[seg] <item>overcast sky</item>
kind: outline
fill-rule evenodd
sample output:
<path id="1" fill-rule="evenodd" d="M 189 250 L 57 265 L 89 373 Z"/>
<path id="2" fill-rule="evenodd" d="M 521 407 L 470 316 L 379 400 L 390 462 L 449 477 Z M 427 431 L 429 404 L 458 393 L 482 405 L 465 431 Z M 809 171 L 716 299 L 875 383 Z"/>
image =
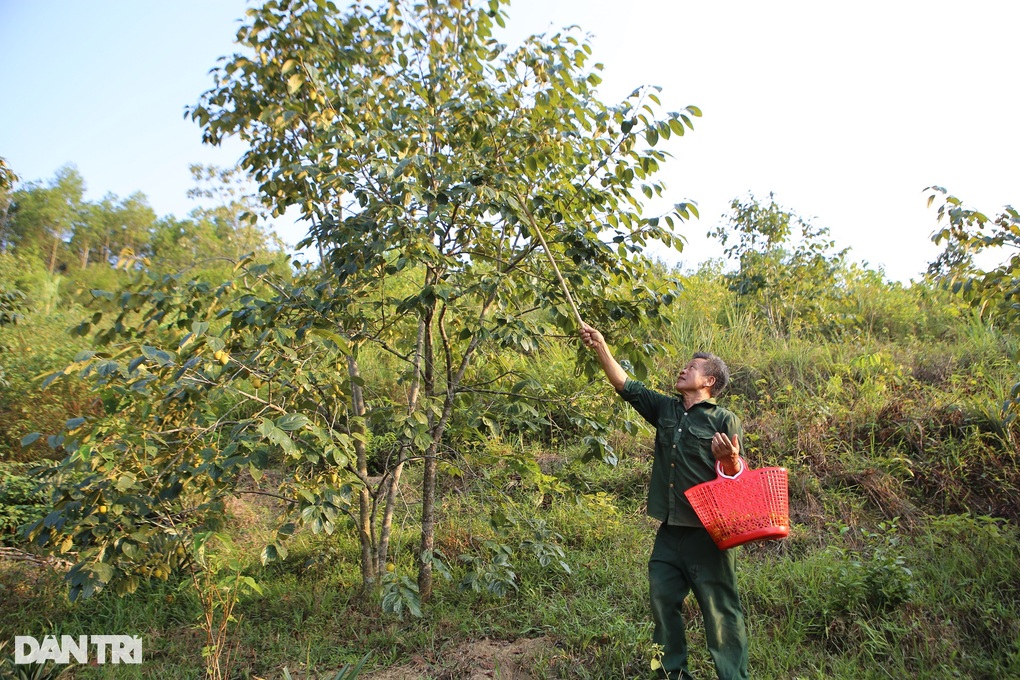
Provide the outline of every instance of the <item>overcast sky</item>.
<path id="1" fill-rule="evenodd" d="M 852 259 L 883 267 L 890 278 L 905 282 L 920 275 L 939 250 L 928 240 L 935 227 L 935 210 L 926 208 L 926 186 L 939 185 L 990 214 L 1020 199 L 1020 134 L 1016 122 L 1020 101 L 1015 31 L 1020 24 L 1020 2 L 834 1 L 513 0 L 504 41 L 516 42 L 526 35 L 575 24 L 593 35 L 594 57 L 605 64 L 602 99 L 614 103 L 641 84 L 660 85 L 666 111 L 694 104 L 704 111 L 693 132 L 665 143 L 674 156 L 663 173 L 671 202 L 697 200 L 702 218 L 680 228 L 689 241 L 683 255 L 661 255 L 689 266 L 722 253 L 719 245 L 705 238 L 735 197 L 775 195 L 778 202 L 821 227 L 828 227 L 839 247 L 850 247 Z M 202 146 L 200 129 L 181 115 L 213 83 L 208 73 L 218 57 L 234 52 L 233 39 L 247 3 L 242 0 L 175 0 L 166 3 L 129 0 L 0 0 L 0 153 L 24 181 L 48 180 L 62 164 L 75 163 L 88 185 L 88 199 L 143 191 L 158 214 L 184 217 L 194 206 L 185 194 L 190 185 L 189 163 L 232 165 L 242 153 L 237 141 L 220 149 Z M 303 225 L 278 221 L 274 224 L 284 240 L 294 244 L 303 234 Z"/>

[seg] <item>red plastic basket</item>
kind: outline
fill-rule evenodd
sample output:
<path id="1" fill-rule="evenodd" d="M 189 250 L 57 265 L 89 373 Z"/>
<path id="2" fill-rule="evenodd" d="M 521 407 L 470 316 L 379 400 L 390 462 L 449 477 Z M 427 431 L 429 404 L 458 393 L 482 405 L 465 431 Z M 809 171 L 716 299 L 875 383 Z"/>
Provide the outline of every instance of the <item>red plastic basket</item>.
<path id="1" fill-rule="evenodd" d="M 723 478 L 721 468 L 717 463 L 718 479 L 690 487 L 685 494 L 696 513 L 720 550 L 725 550 L 748 542 L 783 538 L 789 535 L 788 471 L 778 466 L 750 470 L 744 461 L 742 471 L 734 478 Z"/>

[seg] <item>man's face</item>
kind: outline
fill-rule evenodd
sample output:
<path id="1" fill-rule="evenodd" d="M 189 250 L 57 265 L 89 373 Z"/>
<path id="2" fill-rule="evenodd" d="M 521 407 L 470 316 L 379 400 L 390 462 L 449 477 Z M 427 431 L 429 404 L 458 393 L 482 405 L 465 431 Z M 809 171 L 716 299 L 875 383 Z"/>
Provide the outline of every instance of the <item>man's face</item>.
<path id="1" fill-rule="evenodd" d="M 695 359 L 691 359 L 678 375 L 674 388 L 675 392 L 696 392 L 702 389 L 711 387 L 715 382 L 715 377 L 707 375 L 705 371 L 707 360 L 700 358 Z"/>

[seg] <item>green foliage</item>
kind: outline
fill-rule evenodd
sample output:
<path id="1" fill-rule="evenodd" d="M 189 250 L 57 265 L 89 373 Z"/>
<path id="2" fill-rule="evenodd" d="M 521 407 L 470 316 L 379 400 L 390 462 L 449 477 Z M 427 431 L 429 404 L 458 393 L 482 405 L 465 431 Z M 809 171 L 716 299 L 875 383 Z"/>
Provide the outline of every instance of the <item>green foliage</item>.
<path id="1" fill-rule="evenodd" d="M 48 211 L 59 182 L 22 188 L 17 236 L 0 222 L 0 286 L 18 293 L 18 324 L 0 324 L 0 456 L 61 459 L 41 474 L 58 490 L 49 500 L 33 496 L 24 465 L 0 471 L 0 522 L 33 521 L 30 537 L 75 564 L 68 576 L 73 604 L 45 580 L 0 563 L 0 627 L 5 635 L 40 630 L 150 630 L 153 678 L 211 673 L 268 676 L 303 656 L 308 677 L 327 668 L 358 674 L 370 646 L 382 666 L 415 656 L 435 675 L 456 676 L 451 650 L 473 639 L 548 638 L 531 671 L 540 676 L 617 678 L 645 675 L 654 656 L 646 608 L 645 564 L 652 529 L 643 515 L 649 436 L 616 400 L 575 338 L 571 313 L 534 238 L 539 223 L 589 319 L 604 329 L 633 375 L 668 390 L 677 365 L 696 349 L 714 350 L 734 369 L 729 404 L 744 418 L 748 460 L 791 468 L 792 538 L 741 550 L 741 579 L 752 637 L 752 667 L 760 677 L 940 677 L 946 668 L 966 677 L 1014 677 L 1020 672 L 1016 513 L 1020 503 L 1016 422 L 997 410 L 1009 400 L 1014 292 L 1009 267 L 989 279 L 966 258 L 977 247 L 1014 246 L 1017 216 L 1008 210 L 994 222 L 946 198 L 943 276 L 956 276 L 958 297 L 934 279 L 903 287 L 835 252 L 828 235 L 770 201 L 734 201 L 730 226 L 715 232 L 740 264 L 735 274 L 712 262 L 685 276 L 641 257 L 651 239 L 673 244 L 670 228 L 696 210 L 685 203 L 661 218 L 645 217 L 635 196 L 655 197 L 662 139 L 688 129 L 697 109 L 662 116 L 652 88 L 611 107 L 599 102 L 589 46 L 573 29 L 506 48 L 490 35 L 506 18 L 500 2 L 460 11 L 459 3 L 338 9 L 325 2 L 270 3 L 250 11 L 238 37 L 245 51 L 215 70 L 216 84 L 190 112 L 213 142 L 237 133 L 252 147 L 244 162 L 272 211 L 298 204 L 324 259 L 322 270 L 269 263 L 274 251 L 247 215 L 257 211 L 236 172 L 197 167 L 195 195 L 227 206 L 199 208 L 189 219 L 155 218 L 140 195 L 83 207 L 59 244 L 28 217 Z M 248 248 L 268 256 L 164 274 L 203 255 L 236 257 Z M 712 672 L 695 614 L 689 628 L 693 671 Z M 229 509 L 250 508 L 254 498 L 271 508 L 255 522 L 237 522 Z M 408 576 L 416 568 L 444 576 L 425 609 L 431 586 Z M 91 291 L 85 313 L 67 294 L 71 278 Z M 80 267 L 64 280 L 48 272 L 54 247 L 58 261 Z M 110 268 L 123 243 L 136 252 Z M 205 637 L 178 632 L 197 620 Z M 436 545 L 408 546 L 432 531 Z"/>
<path id="2" fill-rule="evenodd" d="M 0 157 L 0 191 L 9 191 L 19 180 L 18 176 L 13 171 L 8 164 L 5 158 Z"/>
<path id="3" fill-rule="evenodd" d="M 23 274 L 21 263 L 9 253 L 0 251 L 0 327 L 25 320 L 23 315 L 31 309 L 28 295 L 22 290 L 24 286 L 23 279 L 19 281 L 19 273 Z"/>
<path id="4" fill-rule="evenodd" d="M 28 307 L 28 299 L 24 292 L 16 289 L 10 290 L 0 287 L 0 326 L 19 323 L 25 319 L 24 313 Z"/>
<path id="5" fill-rule="evenodd" d="M 230 276 L 229 267 L 222 267 L 227 261 L 240 259 L 249 253 L 255 253 L 260 260 L 272 259 L 283 251 L 284 245 L 274 233 L 268 231 L 258 218 L 262 212 L 255 198 L 251 195 L 248 178 L 237 168 L 226 169 L 195 164 L 189 167 L 196 186 L 188 191 L 188 196 L 202 203 L 190 213 L 188 220 L 168 216 L 157 220 L 151 229 L 146 252 L 158 268 L 167 271 L 193 268 L 197 262 L 202 264 L 201 269 L 210 270 L 207 280 L 218 282 Z M 214 274 L 218 261 L 223 272 Z"/>
<path id="6" fill-rule="evenodd" d="M 559 570 L 569 575 L 573 572 L 565 559 L 566 555 L 560 544 L 563 540 L 563 536 L 550 528 L 544 520 L 536 519 L 528 523 L 533 535 L 521 542 L 521 549 L 531 553 L 537 560 L 541 567 Z"/>
<path id="7" fill-rule="evenodd" d="M 889 522 L 879 522 L 875 532 L 864 529 L 858 530 L 865 547 L 845 549 L 833 546 L 828 550 L 835 563 L 834 572 L 830 576 L 833 586 L 832 599 L 827 605 L 830 611 L 839 611 L 868 614 L 878 613 L 909 601 L 915 588 L 913 571 L 906 565 L 896 520 Z M 842 536 L 852 531 L 851 527 L 842 526 L 839 531 Z"/>
<path id="8" fill-rule="evenodd" d="M 358 343 L 373 343 L 405 359 L 404 379 L 415 388 L 405 395 L 403 443 L 394 465 L 389 500 L 405 460 L 412 454 L 424 456 L 421 555 L 434 548 L 436 474 L 449 432 L 454 439 L 478 438 L 478 427 L 492 428 L 469 388 L 481 386 L 471 366 L 479 355 L 504 350 L 530 355 L 545 346 L 551 333 L 576 333 L 574 317 L 540 250 L 543 232 L 550 234 L 549 247 L 593 324 L 631 328 L 663 325 L 661 311 L 677 297 L 675 281 L 645 282 L 643 251 L 650 241 L 679 246 L 670 230 L 697 210 L 684 202 L 664 216 L 644 218 L 636 190 L 651 198 L 664 191 L 654 178 L 666 156 L 657 143 L 692 127 L 697 107 L 662 115 L 656 88 L 639 88 L 618 105 L 608 106 L 597 95 L 601 65 L 589 63 L 591 49 L 576 29 L 527 39 L 516 49 L 497 42 L 491 32 L 505 17 L 499 0 L 472 6 L 455 3 L 352 5 L 341 12 L 332 2 L 271 2 L 249 10 L 237 41 L 244 49 L 214 69 L 215 84 L 189 112 L 212 144 L 236 134 L 250 147 L 241 164 L 259 184 L 261 201 L 276 215 L 295 205 L 311 226 L 304 246 L 315 245 L 323 257 L 328 286 L 342 287 L 371 304 L 337 309 L 336 323 Z M 590 412 L 577 420 L 588 433 L 591 457 L 614 461 L 603 419 Z M 507 371 L 485 385 L 485 390 L 520 393 L 520 378 Z M 638 373 L 657 349 L 649 342 L 627 347 Z M 423 600 L 430 596 L 431 562 L 423 561 L 418 577 Z M 387 291 L 388 280 L 402 276 L 414 282 L 403 297 Z M 513 405 L 537 423 L 543 416 L 523 398 Z M 598 370 L 589 352 L 579 356 L 589 377 Z M 354 409 L 374 409 L 356 392 Z"/>
<path id="9" fill-rule="evenodd" d="M 941 196 L 942 202 L 938 209 L 938 220 L 944 226 L 933 234 L 932 239 L 936 244 L 944 244 L 949 254 L 943 253 L 940 260 L 932 265 L 930 273 L 951 286 L 954 292 L 962 292 L 967 300 L 978 307 L 993 306 L 1001 322 L 1014 323 L 1020 316 L 1020 300 L 1013 299 L 1020 297 L 1020 253 L 1013 253 L 1000 265 L 988 271 L 982 271 L 973 266 L 972 256 L 988 249 L 1006 249 L 1006 253 L 1020 248 L 1020 213 L 1008 205 L 994 220 L 977 210 L 965 207 L 960 199 L 948 194 L 942 187 L 928 187 L 933 192 L 929 197 L 929 207 Z M 941 267 L 940 263 L 956 252 L 964 253 L 966 259 L 964 264 Z"/>
<path id="10" fill-rule="evenodd" d="M 51 182 L 46 185 L 31 183 L 16 190 L 11 197 L 11 205 L 6 216 L 3 243 L 9 243 L 20 252 L 30 255 L 45 263 L 48 273 L 52 275 L 60 264 L 67 265 L 67 249 L 66 242 L 84 220 L 86 208 L 83 199 L 85 188 L 84 180 L 72 164 L 59 169 Z"/>
<path id="11" fill-rule="evenodd" d="M 534 560 L 518 558 L 512 567 L 518 586 L 496 601 L 491 593 L 458 589 L 461 576 L 437 588 L 427 616 L 399 620 L 365 607 L 358 599 L 357 542 L 303 532 L 295 537 L 287 563 L 244 568 L 262 588 L 263 596 L 242 594 L 236 606 L 231 641 L 240 641 L 233 666 L 235 674 L 270 677 L 301 659 L 303 675 L 326 678 L 374 651 L 363 671 L 387 670 L 390 674 L 461 677 L 494 660 L 466 652 L 480 648 L 518 650 L 511 643 L 535 645 L 533 653 L 496 658 L 501 672 L 570 678 L 643 678 L 654 655 L 647 605 L 646 562 L 654 529 L 638 509 L 556 503 L 537 511 L 549 529 L 564 537 L 560 544 L 575 573 L 553 577 Z M 871 514 L 852 517 L 852 528 L 844 533 L 799 523 L 788 541 L 742 548 L 739 556 L 742 597 L 751 636 L 751 669 L 762 677 L 817 677 L 870 678 L 893 672 L 899 677 L 940 678 L 949 667 L 966 677 L 1010 677 L 1015 674 L 1020 606 L 1016 528 L 1012 523 L 970 516 L 944 516 L 900 526 L 888 537 Z M 18 635 L 37 630 L 35 621 L 75 634 L 102 626 L 146 630 L 146 678 L 203 677 L 202 637 L 187 629 L 202 611 L 193 592 L 162 580 L 142 587 L 127 600 L 103 594 L 72 605 L 46 582 L 20 591 L 0 563 L 0 584 L 9 587 L 0 603 L 6 621 L 18 620 Z M 822 606 L 835 601 L 835 575 L 853 559 L 862 561 L 861 573 L 886 571 L 874 557 L 891 537 L 899 541 L 887 554 L 902 557 L 913 573 L 911 599 L 890 607 L 828 610 L 828 618 L 821 619 Z M 444 507 L 450 518 L 440 531 L 439 542 L 451 546 L 461 536 L 480 538 L 485 523 L 478 518 L 479 497 L 467 486 L 463 496 L 450 497 Z M 704 629 L 693 605 L 686 607 L 692 671 L 711 677 L 712 660 L 704 649 Z M 624 487 L 631 472 L 619 466 L 576 466 L 607 488 Z M 232 522 L 231 532 L 244 541 L 266 529 Z M 398 569 L 413 563 L 412 551 L 401 551 Z M 0 625 L 0 635 L 14 636 L 13 624 Z M 840 558 L 827 544 L 843 548 L 847 561 Z M 519 511 L 532 513 L 530 497 Z M 794 507 L 801 513 L 808 507 L 802 499 Z"/>
<path id="12" fill-rule="evenodd" d="M 741 548 L 741 588 L 751 634 L 751 668 L 761 677 L 939 677 L 949 667 L 968 677 L 1012 677 L 1018 670 L 1020 629 L 1016 531 L 1013 522 L 977 517 L 984 512 L 1014 518 L 1018 502 L 1013 423 L 999 434 L 991 418 L 1009 374 L 1010 337 L 979 317 L 919 304 L 919 325 L 949 329 L 918 342 L 907 327 L 836 343 L 809 337 L 777 339 L 750 319 L 753 311 L 726 305 L 734 296 L 714 272 L 687 276 L 665 351 L 650 369 L 649 380 L 660 385 L 673 375 L 672 355 L 696 348 L 714 349 L 730 360 L 735 382 L 727 398 L 744 419 L 751 465 L 782 463 L 790 468 L 794 533 L 788 541 Z M 222 517 L 247 559 L 240 567 L 264 589 L 261 598 L 240 592 L 224 650 L 236 648 L 235 671 L 267 677 L 303 658 L 309 675 L 353 663 L 372 648 L 377 669 L 417 656 L 432 661 L 425 673 L 455 675 L 456 650 L 483 637 L 497 641 L 540 637 L 544 651 L 521 665 L 535 676 L 637 678 L 647 673 L 651 653 L 645 573 L 652 529 L 643 515 L 647 433 L 612 433 L 610 441 L 622 461 L 616 467 L 584 464 L 578 435 L 566 414 L 573 408 L 612 409 L 612 395 L 572 373 L 572 350 L 552 344 L 527 356 L 493 348 L 470 374 L 479 399 L 452 426 L 451 451 L 445 451 L 439 484 L 445 489 L 433 569 L 447 566 L 453 579 L 440 581 L 428 610 L 413 616 L 416 521 L 397 518 L 390 558 L 396 568 L 379 579 L 381 599 L 400 583 L 403 621 L 363 604 L 358 569 L 358 539 L 336 522 L 332 534 L 312 534 L 312 524 L 296 522 L 291 537 L 276 541 L 279 524 L 272 512 L 255 527 Z M 152 677 L 202 676 L 204 636 L 182 633 L 202 612 L 196 589 L 175 579 L 140 575 L 138 590 L 123 600 L 106 591 L 71 605 L 56 587 L 25 588 L 23 576 L 6 576 L 0 563 L 0 620 L 24 622 L 0 635 L 48 630 L 57 622 L 69 633 L 113 626 L 149 630 L 146 672 Z M 382 469 L 419 423 L 397 408 L 405 383 L 401 360 L 367 343 L 358 355 L 366 376 L 389 376 L 365 381 L 379 412 L 367 415 L 369 450 Z M 526 416 L 503 395 L 480 392 L 507 370 L 538 383 L 520 389 L 523 395 L 569 395 L 576 401 L 549 408 L 556 424 L 543 431 L 515 425 Z M 711 660 L 703 650 L 703 627 L 691 607 L 692 671 L 711 674 Z M 254 276 L 250 287 L 222 298 L 215 311 L 230 308 L 212 332 L 224 332 L 243 295 L 264 300 Z M 254 490 L 276 492 L 267 482 L 290 469 L 279 451 Z M 166 324 L 150 325 L 139 343 L 177 352 L 178 342 L 156 342 Z M 224 393 L 214 405 L 243 416 L 247 399 Z M 878 280 L 873 293 L 900 300 L 904 290 Z M 255 558 L 268 542 L 283 548 L 263 567 Z M 97 328 L 113 326 L 118 312 L 105 310 Z M 121 322 L 141 327 L 144 305 Z M 406 467 L 410 485 L 421 479 L 421 464 Z M 501 436 L 472 419 L 487 413 Z M 543 423 L 544 402 L 533 399 L 536 423 Z M 417 508 L 414 490 L 401 495 L 406 508 Z M 485 542 L 505 547 L 503 564 Z M 458 587 L 472 573 L 478 588 Z M 246 350 L 231 349 L 232 358 L 242 362 Z M 164 308 L 176 309 L 184 299 L 173 297 Z M 267 380 L 257 394 L 280 388 Z M 501 598 L 487 588 L 503 582 Z M 929 287 L 933 301 L 948 293 Z M 894 531 L 886 518 L 901 515 Z"/>
<path id="13" fill-rule="evenodd" d="M 932 239 L 936 244 L 945 243 L 945 251 L 930 269 L 930 273 L 936 280 L 944 283 L 965 300 L 1004 327 L 1015 328 L 1020 318 L 1020 251 L 1020 213 L 1008 205 L 993 221 L 977 210 L 965 207 L 960 199 L 947 193 L 942 187 L 928 187 L 933 192 L 929 197 L 929 207 L 941 195 L 942 203 L 938 209 L 938 220 L 945 225 L 933 234 Z M 1003 263 L 987 271 L 974 267 L 972 255 L 989 250 L 1000 253 L 1006 248 L 1007 257 Z M 1017 377 L 1007 399 L 1003 401 L 1002 409 L 1007 418 L 1012 419 L 1020 412 L 1020 376 Z M 1013 356 L 1014 361 L 1020 361 L 1020 352 Z"/>
<path id="14" fill-rule="evenodd" d="M 19 444 L 24 436 L 34 431 L 52 432 L 60 428 L 70 418 L 94 412 L 97 406 L 87 388 L 81 384 L 63 383 L 46 390 L 40 388 L 40 376 L 68 363 L 84 343 L 68 335 L 67 327 L 81 318 L 79 313 L 72 308 L 58 310 L 46 315 L 35 309 L 27 310 L 22 321 L 17 324 L 0 327 L 0 430 L 0 461 L 29 461 L 55 454 L 42 442 L 25 449 Z"/>
<path id="15" fill-rule="evenodd" d="M 388 570 L 381 578 L 382 588 L 382 598 L 381 605 L 384 612 L 395 615 L 402 618 L 405 608 L 413 616 L 418 618 L 422 617 L 421 601 L 418 585 L 405 575 Z"/>
<path id="16" fill-rule="evenodd" d="M 0 463 L 0 540 L 3 544 L 12 545 L 16 543 L 15 531 L 19 526 L 39 520 L 46 514 L 47 502 L 46 494 L 40 490 L 38 481 L 28 474 L 29 464 L 7 463 Z"/>
<path id="17" fill-rule="evenodd" d="M 70 244 L 76 255 L 78 268 L 85 269 L 92 263 L 111 264 L 125 257 L 142 256 L 150 252 L 151 235 L 156 223 L 157 217 L 144 194 L 137 192 L 120 201 L 114 195 L 108 195 L 98 204 L 89 205 L 87 217 L 74 231 Z"/>
<path id="18" fill-rule="evenodd" d="M 487 540 L 482 543 L 483 556 L 464 554 L 458 558 L 466 567 L 467 571 L 458 587 L 476 592 L 486 592 L 498 597 L 506 596 L 508 592 L 518 590 L 517 577 L 512 562 L 513 550 L 510 546 L 493 541 Z"/>
<path id="19" fill-rule="evenodd" d="M 562 543 L 564 537 L 542 519 L 526 518 L 517 522 L 504 513 L 512 507 L 512 515 L 522 511 L 513 500 L 502 504 L 494 513 L 492 520 L 495 530 L 490 529 L 491 537 L 479 540 L 477 547 L 458 556 L 460 579 L 457 586 L 460 591 L 477 593 L 490 597 L 503 598 L 518 592 L 522 584 L 517 570 L 528 567 L 530 562 L 537 565 L 542 574 L 572 574 Z M 522 536 L 516 549 L 506 542 L 518 535 Z"/>
<path id="20" fill-rule="evenodd" d="M 271 275 L 268 265 L 238 263 L 239 278 L 214 287 L 199 281 L 143 272 L 135 285 L 119 294 L 93 290 L 99 311 L 75 330 L 82 335 L 94 332 L 98 350 L 82 351 L 69 366 L 49 375 L 43 385 L 74 376 L 91 382 L 102 413 L 72 419 L 47 442 L 66 457 L 44 474 L 58 485 L 51 514 L 28 530 L 31 540 L 62 552 L 74 551 L 78 561 L 69 575 L 72 599 L 111 585 L 120 595 L 135 591 L 143 577 L 165 578 L 189 562 L 184 546 L 195 536 L 222 527 L 225 501 L 247 477 L 257 484 L 268 467 L 287 471 L 275 491 L 290 511 L 280 520 L 280 541 L 305 522 L 315 530 L 331 532 L 339 516 L 350 508 L 354 480 L 349 471 L 353 447 L 350 433 L 334 429 L 345 412 L 345 386 L 334 368 L 349 346 L 324 323 L 316 305 L 330 304 Z M 84 475 L 72 483 L 70 473 Z M 269 557 L 282 551 L 274 545 Z"/>
<path id="21" fill-rule="evenodd" d="M 78 275 L 99 268 L 106 270 L 125 257 L 150 257 L 164 270 L 195 266 L 207 260 L 223 257 L 238 259 L 248 252 L 268 255 L 282 251 L 282 243 L 258 223 L 256 204 L 244 191 L 246 180 L 237 168 L 225 170 L 197 165 L 191 169 L 199 186 L 188 194 L 193 197 L 217 200 L 216 207 L 198 207 L 187 220 L 170 216 L 157 218 L 145 195 L 139 192 L 122 199 L 110 193 L 97 202 L 84 201 L 85 180 L 72 165 L 61 168 L 49 183 L 31 182 L 12 191 L 8 188 L 0 190 L 0 257 L 14 256 L 20 260 L 22 281 L 31 278 L 25 270 L 37 269 L 50 276 L 59 271 Z M 0 271 L 0 290 L 9 286 Z M 33 293 L 24 286 L 18 287 L 28 294 Z"/>
<path id="22" fill-rule="evenodd" d="M 205 661 L 207 676 L 213 680 L 221 680 L 232 677 L 231 670 L 237 649 L 230 649 L 230 623 L 236 623 L 233 613 L 241 596 L 247 593 L 262 594 L 262 589 L 252 577 L 243 574 L 244 566 L 236 557 L 236 552 L 229 534 L 211 531 L 194 533 L 193 542 L 189 547 L 193 561 L 191 576 L 202 610 L 200 626 L 205 634 L 206 642 L 202 649 L 202 657 Z"/>
<path id="23" fill-rule="evenodd" d="M 946 337 L 959 327 L 967 307 L 946 289 L 920 284 L 905 285 L 887 281 L 882 273 L 854 264 L 844 268 L 840 275 L 846 292 L 840 301 L 833 305 L 832 312 L 838 322 L 832 330 L 832 335 L 846 339 L 861 335 L 892 340 L 914 336 L 920 339 L 932 340 Z"/>
<path id="24" fill-rule="evenodd" d="M 13 655 L 0 660 L 0 670 L 5 678 L 12 680 L 56 680 L 64 670 L 62 666 L 55 663 L 50 664 L 40 663 L 15 665 Z"/>
<path id="25" fill-rule="evenodd" d="M 623 290 L 611 282 L 637 280 L 640 264 L 627 256 L 641 251 L 648 240 L 673 241 L 659 219 L 642 219 L 630 191 L 637 180 L 650 180 L 665 154 L 639 145 L 689 125 L 696 108 L 660 121 L 648 116 L 658 97 L 641 89 L 620 106 L 606 107 L 596 97 L 597 74 L 587 63 L 591 49 L 572 34 L 534 37 L 514 51 L 496 43 L 490 35 L 493 21 L 503 20 L 499 3 L 463 11 L 440 3 L 411 10 L 399 4 L 380 9 L 355 5 L 343 16 L 318 3 L 291 3 L 285 9 L 272 2 L 249 13 L 251 23 L 239 32 L 240 42 L 255 52 L 257 60 L 238 56 L 217 71 L 218 83 L 191 112 L 212 143 L 234 133 L 254 144 L 242 162 L 262 184 L 263 200 L 277 212 L 297 203 L 312 226 L 312 240 L 325 251 L 337 277 L 392 274 L 419 263 L 427 268 L 419 292 L 396 309 L 429 317 L 436 305 L 450 308 L 445 317 L 458 323 L 450 335 L 491 340 L 526 351 L 540 342 L 545 330 L 524 312 L 535 307 L 556 310 L 555 324 L 567 330 L 572 324 L 560 292 L 545 274 L 526 216 L 557 227 L 552 246 L 573 268 L 565 273 L 581 299 L 600 300 L 602 289 Z M 630 324 L 662 303 L 664 294 L 618 297 L 591 314 Z M 476 317 L 478 305 L 494 323 L 468 324 L 462 316 Z M 673 226 L 674 215 L 661 222 Z"/>
<path id="26" fill-rule="evenodd" d="M 834 242 L 828 239 L 828 229 L 815 227 L 795 214 L 780 207 L 771 193 L 766 205 L 751 195 L 745 202 L 734 198 L 728 223 L 709 233 L 725 245 L 733 238 L 735 242 L 724 250 L 727 257 L 738 260 L 738 270 L 727 277 L 731 289 L 757 306 L 771 331 L 777 337 L 786 337 L 804 328 L 823 328 L 832 321 L 832 308 L 842 295 L 835 278 L 845 260 L 847 249 L 833 253 Z"/>

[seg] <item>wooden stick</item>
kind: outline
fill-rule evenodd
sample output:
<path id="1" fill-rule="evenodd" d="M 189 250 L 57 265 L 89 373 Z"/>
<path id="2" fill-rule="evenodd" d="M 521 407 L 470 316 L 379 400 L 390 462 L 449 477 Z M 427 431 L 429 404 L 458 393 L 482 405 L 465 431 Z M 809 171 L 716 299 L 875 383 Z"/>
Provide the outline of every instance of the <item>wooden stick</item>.
<path id="1" fill-rule="evenodd" d="M 547 244 L 542 231 L 528 209 L 523 199 L 518 194 L 517 199 L 530 223 L 532 227 L 535 231 L 548 258 L 555 274 L 571 307 L 578 325 L 579 330 L 584 325 L 580 314 L 567 285 Z"/>

